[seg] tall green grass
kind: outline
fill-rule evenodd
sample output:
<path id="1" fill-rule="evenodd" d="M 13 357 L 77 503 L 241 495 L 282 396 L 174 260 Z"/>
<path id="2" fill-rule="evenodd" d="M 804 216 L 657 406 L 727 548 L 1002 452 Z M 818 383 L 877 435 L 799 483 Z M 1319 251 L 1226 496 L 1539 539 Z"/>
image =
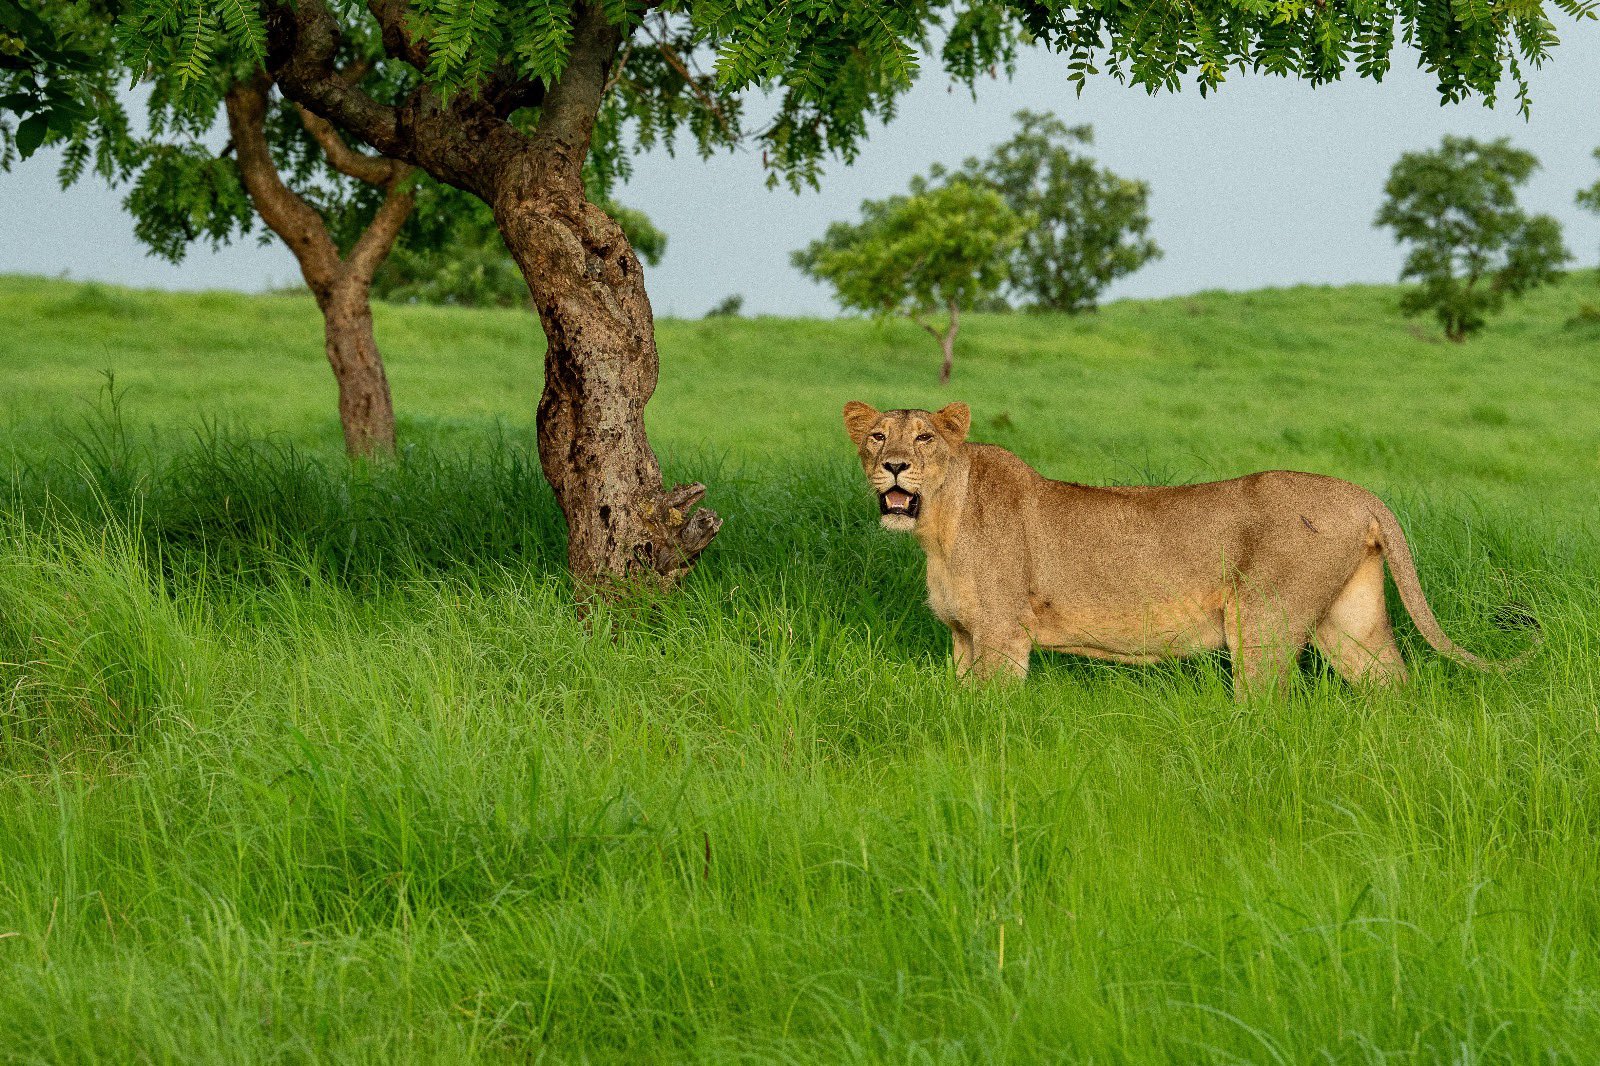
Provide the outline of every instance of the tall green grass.
<path id="1" fill-rule="evenodd" d="M 915 545 L 881 533 L 825 400 L 798 381 L 831 366 L 829 390 L 892 402 L 925 353 L 850 323 L 669 324 L 663 335 L 721 371 L 688 381 L 668 363 L 658 435 L 673 473 L 705 477 L 728 525 L 679 594 L 576 616 L 563 574 L 559 514 L 541 483 L 525 424 L 507 418 L 434 425 L 415 413 L 401 464 L 353 469 L 292 407 L 258 420 L 192 404 L 202 385 L 140 381 L 115 403 L 67 371 L 12 420 L 0 532 L 0 1059 L 23 1062 L 770 1061 L 817 1062 L 1586 1062 L 1600 1043 L 1600 602 L 1590 482 L 1599 444 L 1574 407 L 1595 395 L 1595 368 L 1574 363 L 1561 387 L 1547 379 L 1572 335 L 1556 317 L 1515 321 L 1471 355 L 1507 385 L 1492 396 L 1462 379 L 1461 419 L 1421 417 L 1427 398 L 1374 425 L 1388 353 L 1326 338 L 1323 323 L 1379 297 L 1356 293 L 1253 294 L 1114 308 L 1099 322 L 1053 324 L 1070 337 L 1123 333 L 1117 355 L 1028 360 L 1050 322 L 981 320 L 970 373 L 983 435 L 1097 481 L 1194 478 L 1280 448 L 1383 488 L 1411 534 L 1425 586 L 1451 634 L 1486 655 L 1520 651 L 1536 618 L 1543 642 L 1528 665 L 1501 678 L 1440 661 L 1403 625 L 1414 681 L 1377 696 L 1353 692 L 1314 663 L 1284 704 L 1235 706 L 1220 658 L 1138 669 L 1043 655 L 1025 686 L 963 687 L 949 672 L 946 634 L 926 611 Z M 163 297 L 113 293 L 119 312 L 76 311 L 86 330 L 131 317 L 154 331 Z M 1220 382 L 1187 366 L 1187 321 L 1212 316 Z M 692 393 L 737 397 L 692 451 Z M 1092 431 L 1078 389 L 1128 396 L 1119 421 Z M 1010 345 L 1033 392 L 1014 392 L 978 362 Z M 193 310 L 180 332 L 206 336 L 230 326 Z M 73 301 L 73 289 L 30 282 L 36 301 Z M 765 375 L 797 375 L 794 397 L 764 390 Z M 789 370 L 760 355 L 764 337 L 791 353 Z M 1303 376 L 1272 403 L 1270 376 Z M 241 305 L 270 323 L 279 303 Z M 1177 326 L 1140 335 L 1140 317 Z"/>

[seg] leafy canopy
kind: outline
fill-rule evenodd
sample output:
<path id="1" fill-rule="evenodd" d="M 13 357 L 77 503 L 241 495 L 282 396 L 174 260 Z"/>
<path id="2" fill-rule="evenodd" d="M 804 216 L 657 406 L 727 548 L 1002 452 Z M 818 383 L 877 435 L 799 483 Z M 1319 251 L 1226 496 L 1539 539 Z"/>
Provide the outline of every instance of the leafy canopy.
<path id="1" fill-rule="evenodd" d="M 1487 143 L 1448 135 L 1437 150 L 1404 154 L 1391 170 L 1376 224 L 1392 228 L 1397 241 L 1412 246 L 1400 276 L 1418 284 L 1402 296 L 1402 307 L 1409 315 L 1433 311 L 1450 339 L 1459 341 L 1483 328 L 1488 316 L 1501 310 L 1505 301 L 1556 279 L 1570 254 L 1562 243 L 1559 223 L 1549 215 L 1527 215 L 1517 204 L 1516 191 L 1539 166 L 1533 154 L 1515 148 L 1504 138 Z"/>
<path id="2" fill-rule="evenodd" d="M 112 184 L 132 182 L 123 206 L 133 216 L 136 236 L 154 255 L 180 262 L 194 243 L 226 244 L 258 231 L 256 214 L 238 173 L 231 142 L 223 146 L 222 100 L 230 86 L 255 76 L 259 66 L 251 57 L 228 49 L 219 35 L 201 33 L 209 63 L 175 68 L 137 63 L 139 53 L 126 50 L 131 17 L 122 5 L 101 0 L 27 0 L 40 18 L 74 42 L 85 58 L 72 68 L 81 94 L 73 120 L 47 129 L 46 140 L 63 148 L 58 178 L 67 187 L 91 171 Z M 275 94 L 266 116 L 266 135 L 284 183 L 322 215 L 340 251 L 349 250 L 383 201 L 382 190 L 335 170 L 290 103 Z M 362 81 L 369 91 L 389 98 L 413 85 L 398 64 L 380 63 L 375 42 L 369 48 L 373 68 Z M 118 83 L 141 85 L 147 90 L 142 130 L 131 121 L 126 105 L 133 99 L 117 92 Z M 182 11 L 174 6 L 168 21 L 175 28 Z M 270 240 L 270 233 L 260 228 L 260 240 Z"/>
<path id="3" fill-rule="evenodd" d="M 1034 218 L 1012 255 L 1009 288 L 1014 298 L 1032 310 L 1074 313 L 1093 309 L 1106 286 L 1162 254 L 1149 236 L 1148 185 L 1119 177 L 1069 146 L 1093 144 L 1091 127 L 1069 127 L 1053 115 L 1022 110 L 1014 115 L 1021 129 L 986 158 L 968 158 L 961 173 L 991 184 L 1015 211 Z"/>
<path id="4" fill-rule="evenodd" d="M 147 135 L 131 138 L 121 151 L 133 183 L 123 206 L 134 218 L 136 236 L 155 254 L 172 262 L 182 261 L 192 244 L 203 242 L 215 247 L 255 235 L 263 244 L 273 239 L 246 193 L 230 142 L 219 151 L 215 132 L 225 126 L 219 103 L 210 114 L 176 106 L 170 85 L 156 77 L 148 108 Z M 276 169 L 284 184 L 321 216 L 338 251 L 346 255 L 370 224 L 385 196 L 383 188 L 336 170 L 301 118 L 292 103 L 271 91 L 264 129 Z M 442 189 L 424 177 L 414 177 L 420 212 L 434 211 Z M 407 225 L 412 240 L 434 236 L 425 225 Z"/>
<path id="5" fill-rule="evenodd" d="M 246 39 L 244 48 L 229 40 L 225 31 L 195 33 L 206 62 L 136 68 L 115 41 L 129 42 L 137 18 L 95 0 L 29 0 L 37 10 L 24 25 L 60 27 L 80 56 L 67 67 L 83 95 L 74 105 L 72 122 L 61 121 L 43 134 L 64 148 L 59 177 L 64 187 L 81 179 L 89 168 L 112 183 L 132 181 L 124 206 L 134 218 L 136 236 L 154 254 L 177 263 L 196 242 L 219 246 L 254 235 L 265 243 L 273 238 L 258 219 L 235 164 L 232 143 L 221 147 L 222 99 L 232 85 L 256 76 L 260 57 Z M 482 203 L 418 173 L 411 178 L 416 203 L 397 245 L 404 265 L 388 273 L 387 287 L 406 299 L 519 303 L 527 298 L 526 284 L 506 256 Z M 347 253 L 371 222 L 385 195 L 383 188 L 338 170 L 290 101 L 272 91 L 264 128 L 283 183 L 321 215 L 340 254 Z M 611 183 L 627 173 L 626 161 L 597 151 L 586 172 L 590 196 L 621 221 L 646 262 L 658 262 L 666 239 L 644 214 L 611 201 Z M 414 90 L 422 79 L 413 68 L 388 56 L 377 36 L 357 34 L 347 43 L 352 70 L 362 70 L 358 84 L 378 100 L 393 101 Z M 137 82 L 149 89 L 143 132 L 136 133 L 116 84 Z M 0 0 L 1 23 L 18 0 Z M 230 10 L 237 20 L 251 5 L 241 4 Z M 169 5 L 173 21 L 182 17 L 182 5 Z M 201 11 L 196 27 L 210 25 Z"/>
<path id="6" fill-rule="evenodd" d="M 815 0 L 752 4 L 733 0 L 598 0 L 610 21 L 626 30 L 596 141 L 603 151 L 628 129 L 632 144 L 647 146 L 686 134 L 702 152 L 747 140 L 761 148 L 773 182 L 815 183 L 824 156 L 851 158 L 873 119 L 887 120 L 917 74 L 922 55 L 934 56 L 950 78 L 969 86 L 996 69 L 1010 70 L 1020 47 L 1036 43 L 1061 55 L 1067 81 L 1081 90 L 1089 78 L 1103 74 L 1150 91 L 1179 89 L 1186 81 L 1209 93 L 1235 71 L 1254 70 L 1328 83 L 1350 70 L 1379 79 L 1390 69 L 1396 42 L 1408 42 L 1448 103 L 1476 93 L 1492 102 L 1506 77 L 1524 108 L 1528 107 L 1525 69 L 1546 59 L 1557 40 L 1541 0 L 1493 3 L 1476 0 L 1205 0 L 1195 3 L 1117 4 L 1024 0 Z M 574 5 L 565 0 L 374 0 L 372 9 L 406 8 L 408 28 L 427 46 L 419 62 L 432 90 L 448 95 L 521 79 L 547 85 L 563 70 L 572 44 Z M 171 73 L 189 94 L 206 95 L 211 72 L 223 61 L 261 62 L 267 53 L 267 20 L 288 0 L 127 0 L 118 36 L 130 67 Z M 347 51 L 367 54 L 379 45 L 365 7 L 346 0 L 333 5 L 345 26 Z M 768 91 L 777 100 L 774 118 L 752 131 L 743 129 L 742 93 Z M 1593 17 L 1597 0 L 1551 0 L 1550 6 L 1580 18 Z M 713 57 L 710 72 L 698 69 L 699 57 Z"/>
<path id="7" fill-rule="evenodd" d="M 0 0 L 0 170 L 8 169 L 16 160 L 30 157 L 49 139 L 64 139 L 95 121 L 96 112 L 108 101 L 115 100 L 115 80 L 107 75 L 106 55 L 110 52 L 109 20 L 93 3 L 52 0 Z M 108 170 L 115 166 L 109 158 L 99 161 Z"/>
<path id="8" fill-rule="evenodd" d="M 918 321 L 936 311 L 970 308 L 994 294 L 1008 278 L 1007 260 L 1029 220 L 1013 211 L 996 191 L 982 184 L 960 179 L 936 186 L 917 179 L 910 195 L 863 202 L 860 223 L 835 222 L 822 239 L 793 254 L 793 263 L 808 276 L 831 285 L 843 307 L 878 315 L 900 314 Z"/>

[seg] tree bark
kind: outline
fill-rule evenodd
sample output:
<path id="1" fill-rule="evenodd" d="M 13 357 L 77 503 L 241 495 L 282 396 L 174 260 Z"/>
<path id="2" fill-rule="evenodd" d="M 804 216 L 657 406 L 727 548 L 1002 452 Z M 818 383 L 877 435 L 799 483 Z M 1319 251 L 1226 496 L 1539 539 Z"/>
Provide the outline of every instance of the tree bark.
<path id="1" fill-rule="evenodd" d="M 575 578 L 586 584 L 650 575 L 669 581 L 682 576 L 715 535 L 721 523 L 709 510 L 687 513 L 704 495 L 704 486 L 690 485 L 664 492 L 659 464 L 645 433 L 644 410 L 657 382 L 658 357 L 653 335 L 653 318 L 638 262 L 616 222 L 580 195 L 557 198 L 531 188 L 522 193 L 512 192 L 496 203 L 496 215 L 510 251 L 527 279 L 547 341 L 544 385 L 538 406 L 538 440 L 541 465 L 563 511 L 568 527 L 568 564 Z"/>
<path id="2" fill-rule="evenodd" d="M 657 383 L 658 361 L 652 314 L 638 259 L 616 222 L 585 197 L 582 168 L 622 34 L 597 6 L 575 5 L 569 59 L 559 78 L 547 85 L 496 76 L 478 94 L 458 93 L 444 101 L 424 83 L 398 104 L 382 104 L 339 75 L 333 64 L 344 36 L 332 9 L 322 0 L 276 5 L 269 15 L 269 61 L 290 98 L 360 137 L 385 155 L 421 166 L 436 178 L 474 193 L 490 204 L 506 244 L 524 276 L 547 339 L 544 386 L 537 410 L 540 463 L 567 521 L 569 569 L 580 586 L 601 587 L 643 579 L 667 584 L 681 577 L 716 535 L 722 521 L 710 510 L 696 508 L 706 491 L 699 483 L 666 489 L 644 427 L 644 411 Z M 426 42 L 413 39 L 401 2 L 370 0 L 368 9 L 379 21 L 386 52 L 421 69 L 427 67 Z M 540 108 L 537 128 L 526 134 L 507 120 L 516 109 L 534 105 Z"/>
<path id="3" fill-rule="evenodd" d="M 383 361 L 375 340 L 369 290 L 375 272 L 387 255 L 412 208 L 413 198 L 405 184 L 411 168 L 395 161 L 356 152 L 344 144 L 333 127 L 315 115 L 302 111 L 302 119 L 338 171 L 386 189 L 384 202 L 348 254 L 342 257 L 321 215 L 284 183 L 271 157 L 264 130 L 270 80 L 260 77 L 234 84 L 225 95 L 225 106 L 242 181 L 258 214 L 292 251 L 324 319 L 325 351 L 338 387 L 338 410 L 347 452 L 354 459 L 392 456 L 397 442 L 392 401 Z"/>
<path id="4" fill-rule="evenodd" d="M 396 447 L 395 417 L 385 369 L 375 338 L 367 286 L 344 278 L 319 305 L 324 318 L 326 353 L 337 383 L 339 415 L 347 452 L 352 457 L 365 458 L 394 455 Z"/>

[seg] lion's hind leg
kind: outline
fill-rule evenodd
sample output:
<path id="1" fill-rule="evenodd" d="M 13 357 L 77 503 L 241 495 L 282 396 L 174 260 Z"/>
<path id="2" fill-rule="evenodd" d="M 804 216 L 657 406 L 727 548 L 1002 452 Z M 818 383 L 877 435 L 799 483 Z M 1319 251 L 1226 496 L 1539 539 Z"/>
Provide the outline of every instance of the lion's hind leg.
<path id="1" fill-rule="evenodd" d="M 1223 609 L 1225 639 L 1231 665 L 1235 700 L 1242 701 L 1260 697 L 1281 699 L 1287 696 L 1310 631 L 1310 620 L 1295 616 L 1280 603 L 1242 591 Z"/>
<path id="2" fill-rule="evenodd" d="M 1399 648 L 1395 640 L 1385 601 L 1383 558 L 1379 551 L 1370 551 L 1316 625 L 1315 641 L 1319 650 L 1338 674 L 1352 684 L 1362 686 L 1386 685 L 1405 682 L 1407 674 Z"/>

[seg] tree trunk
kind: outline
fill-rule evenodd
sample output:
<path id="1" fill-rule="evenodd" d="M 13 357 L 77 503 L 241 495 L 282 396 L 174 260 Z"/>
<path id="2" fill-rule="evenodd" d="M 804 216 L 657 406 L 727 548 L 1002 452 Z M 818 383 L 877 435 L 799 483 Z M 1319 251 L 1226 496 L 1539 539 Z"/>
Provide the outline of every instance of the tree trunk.
<path id="1" fill-rule="evenodd" d="M 652 314 L 639 263 L 619 226 L 600 208 L 583 200 L 581 187 L 557 190 L 530 182 L 496 200 L 497 223 L 529 286 L 547 341 L 544 388 L 537 408 L 540 463 L 567 520 L 569 568 L 577 581 L 590 585 L 645 576 L 669 582 L 684 574 L 719 530 L 722 521 L 709 510 L 690 511 L 705 494 L 699 483 L 664 492 L 659 465 L 645 433 L 644 411 L 657 383 L 658 361 Z"/>
<path id="2" fill-rule="evenodd" d="M 948 385 L 952 377 L 954 346 L 959 327 L 959 315 L 957 305 L 952 300 L 948 305 L 949 317 L 947 329 L 939 338 L 943 355 L 940 377 L 940 385 Z"/>
<path id="3" fill-rule="evenodd" d="M 324 317 L 326 353 L 338 386 L 338 406 L 347 452 L 352 457 L 392 456 L 396 446 L 395 418 L 384 365 L 375 341 L 368 286 L 360 280 L 343 276 L 320 305 Z"/>
<path id="4" fill-rule="evenodd" d="M 325 350 L 338 386 L 340 420 L 348 456 L 356 459 L 393 456 L 396 438 L 392 401 L 382 359 L 375 340 L 370 302 L 370 284 L 414 203 L 405 183 L 411 168 L 393 160 L 367 156 L 349 149 L 328 123 L 302 110 L 302 120 L 328 156 L 331 166 L 349 176 L 384 187 L 385 199 L 346 257 L 342 257 L 321 214 L 285 184 L 270 154 L 264 128 L 271 79 L 258 77 L 231 85 L 224 98 L 242 182 L 257 213 L 291 250 L 324 318 Z"/>
<path id="5" fill-rule="evenodd" d="M 582 18 L 564 74 L 545 95 L 537 132 L 496 161 L 491 204 L 504 241 L 526 279 L 547 341 L 544 385 L 537 412 L 540 462 L 567 521 L 569 568 L 578 583 L 593 586 L 646 578 L 664 583 L 679 579 L 715 536 L 722 521 L 710 510 L 693 510 L 706 491 L 697 483 L 664 491 L 658 462 L 646 436 L 643 412 L 657 384 L 658 360 L 651 307 L 639 262 L 622 229 L 604 210 L 586 200 L 582 169 L 620 35 L 597 9 Z"/>

